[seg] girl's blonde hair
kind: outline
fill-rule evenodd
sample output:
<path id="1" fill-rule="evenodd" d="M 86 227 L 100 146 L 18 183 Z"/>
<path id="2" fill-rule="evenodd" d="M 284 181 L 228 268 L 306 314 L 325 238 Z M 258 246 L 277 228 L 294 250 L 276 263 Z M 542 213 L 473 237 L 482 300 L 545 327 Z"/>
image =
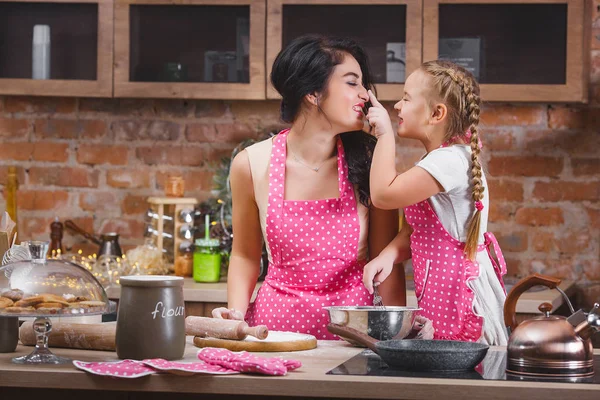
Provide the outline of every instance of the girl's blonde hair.
<path id="1" fill-rule="evenodd" d="M 448 120 L 447 131 L 444 138 L 444 142 L 450 142 L 458 137 L 464 140 L 470 144 L 472 155 L 472 166 L 471 170 L 473 189 L 472 197 L 476 207 L 475 213 L 470 222 L 464 252 L 469 259 L 473 260 L 476 256 L 480 227 L 482 203 L 484 188 L 482 184 L 482 169 L 479 159 L 480 152 L 478 127 L 480 118 L 480 94 L 479 85 L 472 74 L 465 69 L 449 61 L 436 60 L 427 62 L 421 65 L 420 69 L 429 76 L 431 82 L 429 97 L 431 106 L 440 101 L 444 103 L 448 110 Z M 467 137 L 470 130 L 470 139 Z"/>

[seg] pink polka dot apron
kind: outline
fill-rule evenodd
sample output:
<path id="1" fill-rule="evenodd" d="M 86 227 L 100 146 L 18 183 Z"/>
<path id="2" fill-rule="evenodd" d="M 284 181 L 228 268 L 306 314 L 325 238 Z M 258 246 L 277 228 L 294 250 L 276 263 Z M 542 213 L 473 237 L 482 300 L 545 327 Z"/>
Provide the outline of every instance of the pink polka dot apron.
<path id="1" fill-rule="evenodd" d="M 307 201 L 284 200 L 287 129 L 274 137 L 269 172 L 269 191 L 266 224 L 266 237 L 272 259 L 267 274 L 254 303 L 250 305 L 246 318 L 250 326 L 264 324 L 271 330 L 298 332 L 312 334 L 318 339 L 340 339 L 327 331 L 328 316 L 323 307 L 328 306 L 372 305 L 372 297 L 362 285 L 363 267 L 367 261 L 357 261 L 360 226 L 354 189 L 348 178 L 348 170 L 341 139 L 337 140 L 339 198 Z"/>
<path id="2" fill-rule="evenodd" d="M 414 230 L 411 236 L 411 246 L 414 275 L 415 291 L 419 307 L 422 308 L 421 315 L 433 321 L 435 330 L 434 339 L 447 340 L 476 341 L 481 338 L 483 326 L 483 318 L 475 314 L 473 310 L 474 294 L 468 283 L 479 276 L 479 262 L 466 259 L 464 255 L 465 244 L 451 236 L 443 226 L 429 202 L 426 200 L 404 209 L 406 220 Z M 496 274 L 503 287 L 502 277 L 506 272 L 506 264 L 496 239 L 492 233 L 484 233 L 485 243 L 478 246 L 478 252 L 487 250 Z M 491 254 L 493 249 L 495 257 Z"/>

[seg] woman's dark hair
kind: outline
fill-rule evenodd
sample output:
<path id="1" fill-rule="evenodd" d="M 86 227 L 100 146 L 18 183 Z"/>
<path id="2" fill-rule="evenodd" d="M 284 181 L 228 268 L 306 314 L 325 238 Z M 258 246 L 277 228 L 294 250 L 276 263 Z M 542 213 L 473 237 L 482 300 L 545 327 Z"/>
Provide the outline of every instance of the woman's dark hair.
<path id="1" fill-rule="evenodd" d="M 281 118 L 284 122 L 292 123 L 298 115 L 305 96 L 312 93 L 325 93 L 329 80 L 336 66 L 342 63 L 346 54 L 354 57 L 360 66 L 362 73 L 362 81 L 364 88 L 373 89 L 370 69 L 365 51 L 353 39 L 307 35 L 295 39 L 284 49 L 279 53 L 274 62 L 270 78 L 272 84 L 282 97 L 280 109 Z M 358 186 L 359 198 L 360 202 L 368 207 L 370 203 L 369 176 L 372 156 L 376 141 L 374 137 L 361 131 L 353 131 L 340 134 L 344 148 L 348 165 L 350 182 Z"/>

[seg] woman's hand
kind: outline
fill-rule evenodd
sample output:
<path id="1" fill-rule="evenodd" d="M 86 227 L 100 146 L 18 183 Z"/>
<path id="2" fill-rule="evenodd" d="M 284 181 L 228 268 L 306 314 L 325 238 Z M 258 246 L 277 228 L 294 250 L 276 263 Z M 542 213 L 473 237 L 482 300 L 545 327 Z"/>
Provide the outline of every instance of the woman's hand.
<path id="1" fill-rule="evenodd" d="M 433 326 L 432 321 L 422 316 L 418 315 L 415 318 L 412 329 L 408 336 L 404 339 L 418 339 L 431 340 L 433 339 L 435 330 Z"/>
<path id="2" fill-rule="evenodd" d="M 370 294 L 373 294 L 373 282 L 381 283 L 389 276 L 393 269 L 394 264 L 394 260 L 391 260 L 383 254 L 375 258 L 365 265 L 363 273 L 363 283 L 366 288 Z"/>
<path id="3" fill-rule="evenodd" d="M 240 320 L 244 320 L 244 316 L 241 311 L 233 309 L 234 308 L 229 309 L 224 307 L 220 307 L 212 310 L 212 318 L 225 319 Z"/>
<path id="4" fill-rule="evenodd" d="M 369 109 L 366 118 L 369 124 L 373 129 L 371 133 L 372 134 L 377 137 L 381 136 L 388 133 L 393 135 L 393 130 L 390 117 L 387 111 L 383 106 L 376 98 L 372 91 L 370 89 L 368 92 L 370 101 L 372 105 Z"/>

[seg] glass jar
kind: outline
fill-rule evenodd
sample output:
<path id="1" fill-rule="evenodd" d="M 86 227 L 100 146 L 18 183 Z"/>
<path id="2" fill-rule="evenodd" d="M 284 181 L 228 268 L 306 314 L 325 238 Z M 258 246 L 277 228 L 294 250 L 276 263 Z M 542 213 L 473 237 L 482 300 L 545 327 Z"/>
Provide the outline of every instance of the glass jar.
<path id="1" fill-rule="evenodd" d="M 220 241 L 217 239 L 196 239 L 193 261 L 193 279 L 197 282 L 219 282 L 220 278 L 221 255 L 220 250 Z"/>

